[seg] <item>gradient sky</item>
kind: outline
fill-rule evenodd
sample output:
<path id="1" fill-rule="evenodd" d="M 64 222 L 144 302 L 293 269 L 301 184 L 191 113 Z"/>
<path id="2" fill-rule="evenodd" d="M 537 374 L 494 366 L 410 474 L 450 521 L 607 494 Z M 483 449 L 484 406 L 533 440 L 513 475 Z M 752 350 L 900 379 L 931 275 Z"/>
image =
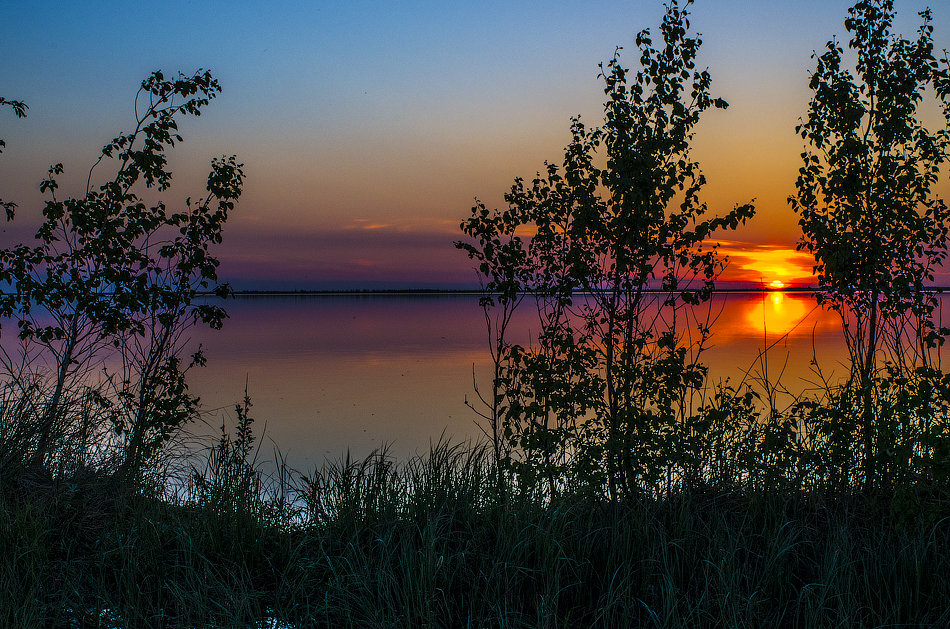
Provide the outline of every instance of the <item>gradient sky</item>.
<path id="1" fill-rule="evenodd" d="M 140 81 L 155 69 L 190 73 L 206 67 L 220 80 L 224 92 L 199 117 L 180 124 L 185 141 L 171 155 L 176 184 L 162 197 L 173 208 L 188 196 L 200 196 L 211 157 L 236 153 L 247 171 L 245 194 L 229 222 L 221 249 L 222 275 L 237 288 L 440 287 L 471 285 L 476 281 L 468 259 L 451 244 L 475 197 L 497 207 L 515 176 L 531 177 L 547 160 L 560 161 L 572 114 L 595 126 L 602 120 L 602 90 L 596 63 L 610 59 L 616 45 L 625 46 L 627 66 L 636 61 L 634 34 L 645 26 L 655 30 L 664 12 L 660 1 L 438 2 L 139 2 L 0 3 L 0 95 L 28 103 L 30 117 L 17 121 L 7 109 L 0 111 L 0 136 L 8 142 L 0 161 L 0 198 L 21 204 L 16 222 L 4 226 L 3 244 L 28 236 L 37 226 L 42 200 L 37 188 L 50 163 L 64 162 L 63 193 L 81 195 L 88 168 L 104 143 L 132 126 L 132 101 Z M 788 265 L 809 268 L 808 258 L 789 251 L 799 236 L 797 221 L 785 200 L 793 190 L 803 144 L 793 128 L 807 108 L 810 55 L 833 35 L 842 36 L 848 1 L 699 0 L 692 8 L 692 29 L 704 36 L 700 62 L 710 67 L 714 93 L 731 103 L 727 111 L 709 111 L 695 137 L 695 154 L 709 180 L 704 199 L 723 211 L 755 197 L 759 216 L 723 243 L 733 259 L 727 274 L 733 279 L 808 281 Z M 936 48 L 950 47 L 950 5 L 933 1 Z M 924 4 L 897 0 L 897 31 L 912 35 Z"/>

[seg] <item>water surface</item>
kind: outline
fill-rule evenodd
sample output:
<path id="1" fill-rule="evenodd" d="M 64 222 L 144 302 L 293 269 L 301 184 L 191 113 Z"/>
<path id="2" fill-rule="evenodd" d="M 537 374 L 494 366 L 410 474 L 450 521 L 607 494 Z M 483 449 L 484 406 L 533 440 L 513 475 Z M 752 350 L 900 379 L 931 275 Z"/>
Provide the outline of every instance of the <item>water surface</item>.
<path id="1" fill-rule="evenodd" d="M 206 409 L 229 409 L 244 396 L 245 381 L 253 403 L 252 415 L 273 442 L 296 468 L 305 468 L 348 451 L 359 457 L 387 443 L 398 456 L 426 450 L 429 442 L 443 436 L 458 441 L 481 435 L 476 415 L 464 403 L 473 397 L 473 374 L 485 388 L 489 383 L 488 337 L 476 295 L 243 296 L 226 303 L 230 317 L 221 331 L 195 330 L 194 340 L 203 344 L 209 364 L 188 374 Z M 810 363 L 817 353 L 826 372 L 840 371 L 844 356 L 837 316 L 817 308 L 808 294 L 776 293 L 718 295 L 705 315 L 714 318 L 712 344 L 704 359 L 714 380 L 768 377 L 792 390 L 802 390 L 815 378 Z M 512 325 L 513 340 L 525 343 L 537 325 L 527 301 Z M 208 420 L 220 423 L 220 411 Z"/>

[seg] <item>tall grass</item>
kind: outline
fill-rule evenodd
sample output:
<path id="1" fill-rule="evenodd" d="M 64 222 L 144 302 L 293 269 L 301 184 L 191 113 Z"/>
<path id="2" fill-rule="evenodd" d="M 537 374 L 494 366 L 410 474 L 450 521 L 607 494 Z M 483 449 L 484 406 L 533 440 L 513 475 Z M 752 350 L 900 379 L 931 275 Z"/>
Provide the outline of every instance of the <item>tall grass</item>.
<path id="1" fill-rule="evenodd" d="M 950 505 L 925 494 L 876 495 L 705 486 L 621 503 L 581 490 L 549 495 L 495 471 L 490 446 L 436 443 L 426 455 L 398 462 L 383 450 L 363 459 L 344 458 L 304 474 L 287 470 L 265 477 L 259 463 L 247 404 L 239 409 L 237 425 L 205 450 L 176 495 L 147 492 L 108 472 L 85 468 L 37 478 L 24 471 L 4 476 L 0 506 L 0 625 L 15 627 L 83 626 L 214 627 L 713 627 L 948 626 L 950 616 Z"/>
<path id="2" fill-rule="evenodd" d="M 18 378 L 0 390 L 0 627 L 201 627 L 708 627 L 950 626 L 950 485 L 940 432 L 925 440 L 932 425 L 942 430 L 946 413 L 945 388 L 906 402 L 900 393 L 917 391 L 906 382 L 886 383 L 883 410 L 919 432 L 892 440 L 895 453 L 913 442 L 926 445 L 894 458 L 890 481 L 868 492 L 860 474 L 861 456 L 848 446 L 857 440 L 837 414 L 850 412 L 842 388 L 765 413 L 755 392 L 722 390 L 711 396 L 703 429 L 681 434 L 661 482 L 629 496 L 610 498 L 602 477 L 582 466 L 564 466 L 555 477 L 519 473 L 519 468 L 499 467 L 492 444 L 434 444 L 426 455 L 399 461 L 384 449 L 362 459 L 343 458 L 305 473 L 290 469 L 280 457 L 265 466 L 247 397 L 235 409 L 235 422 L 188 459 L 153 458 L 143 478 L 122 474 L 123 444 L 109 437 L 108 410 L 93 389 L 78 388 L 62 402 L 48 450 L 37 465 L 30 439 L 51 395 L 40 380 Z"/>

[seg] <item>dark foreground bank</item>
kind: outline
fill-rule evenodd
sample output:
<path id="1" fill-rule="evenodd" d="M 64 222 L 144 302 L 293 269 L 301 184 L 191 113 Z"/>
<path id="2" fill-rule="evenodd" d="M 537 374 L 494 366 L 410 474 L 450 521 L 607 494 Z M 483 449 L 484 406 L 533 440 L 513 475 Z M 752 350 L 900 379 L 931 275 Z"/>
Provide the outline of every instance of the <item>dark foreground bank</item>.
<path id="1" fill-rule="evenodd" d="M 8 627 L 724 627 L 947 626 L 950 620 L 950 506 L 944 498 L 922 489 L 878 496 L 784 494 L 697 487 L 667 497 L 620 503 L 570 493 L 553 500 L 497 482 L 484 449 L 438 446 L 429 455 L 399 465 L 384 456 L 333 465 L 305 477 L 287 473 L 265 482 L 238 436 L 210 449 L 175 497 L 161 497 L 98 473 L 77 470 L 54 480 L 45 472 L 5 465 L 0 503 L 0 625 Z"/>

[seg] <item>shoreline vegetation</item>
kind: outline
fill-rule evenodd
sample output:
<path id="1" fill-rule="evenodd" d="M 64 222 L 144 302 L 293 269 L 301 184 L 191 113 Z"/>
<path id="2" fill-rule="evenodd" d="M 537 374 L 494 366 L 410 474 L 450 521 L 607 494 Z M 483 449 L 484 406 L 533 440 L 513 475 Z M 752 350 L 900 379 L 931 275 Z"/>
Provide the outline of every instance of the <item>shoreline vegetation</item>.
<path id="1" fill-rule="evenodd" d="M 163 496 L 141 492 L 100 471 L 80 468 L 53 478 L 39 471 L 4 472 L 0 501 L 0 624 L 10 627 L 650 627 L 942 627 L 950 623 L 950 513 L 947 496 L 922 487 L 893 494 L 827 493 L 719 483 L 685 489 L 663 496 L 618 501 L 565 491 L 553 499 L 511 484 L 498 485 L 488 446 L 436 444 L 428 455 L 398 462 L 381 452 L 362 460 L 343 459 L 303 475 L 284 469 L 267 478 L 253 465 L 254 451 L 241 445 L 241 426 L 199 456 L 187 485 Z"/>
<path id="2" fill-rule="evenodd" d="M 892 1 L 860 0 L 844 21 L 858 62 L 853 72 L 842 68 L 843 47 L 834 39 L 814 59 L 809 110 L 797 129 L 806 145 L 791 207 L 800 216 L 801 247 L 815 258 L 818 303 L 840 314 L 850 362 L 840 382 L 827 379 L 816 354 L 813 387 L 799 394 L 785 390 L 763 351 L 759 374 L 739 385 L 717 384 L 700 359 L 716 322 L 696 317 L 693 308 L 710 300 L 723 267 L 711 235 L 737 229 L 755 215 L 752 202 L 715 217 L 699 199 L 705 178 L 688 151 L 701 113 L 728 105 L 710 94 L 710 73 L 695 65 L 701 40 L 689 33 L 687 2 L 670 1 L 659 31 L 638 33 L 639 71 L 625 69 L 619 55 L 600 66 L 606 99 L 604 126 L 590 129 L 574 118 L 563 164 L 550 163 L 532 180 L 516 179 L 501 211 L 476 202 L 456 244 L 477 267 L 493 375 L 476 386 L 471 406 L 485 432 L 484 443 L 434 443 L 426 455 L 400 460 L 382 451 L 300 472 L 262 450 L 247 394 L 215 438 L 197 444 L 187 431 L 203 412 L 185 377 L 206 359 L 185 349 L 191 326 L 222 327 L 227 312 L 199 296 L 228 296 L 213 252 L 244 185 L 243 166 L 232 156 L 211 161 L 206 197 L 150 206 L 135 192 L 169 188 L 165 151 L 179 141 L 177 118 L 197 115 L 221 89 L 210 73 L 148 76 L 137 95 L 136 128 L 105 145 L 79 198 L 56 196 L 63 165 L 52 166 L 40 189 L 48 198 L 34 243 L 0 250 L 0 317 L 15 324 L 22 355 L 0 347 L 0 623 L 9 627 L 505 627 L 950 627 L 950 374 L 942 369 L 941 349 L 950 330 L 935 324 L 934 275 L 948 255 L 950 209 L 932 190 L 950 153 L 950 134 L 929 132 L 916 113 L 924 94 L 937 95 L 950 128 L 950 61 L 934 59 L 929 10 L 913 42 L 891 33 Z M 538 332 L 525 347 L 505 336 L 512 315 L 522 305 L 538 317 Z M 241 295 L 431 295 L 440 291 L 280 292 Z M 26 104 L 0 99 L 22 118 Z M 2 201 L 9 221 L 17 206 Z"/>
<path id="3" fill-rule="evenodd" d="M 367 289 L 356 288 L 352 289 L 294 289 L 288 290 L 272 289 L 235 290 L 228 297 L 281 296 L 330 296 L 365 295 L 369 296 L 404 295 L 410 296 L 443 295 L 463 295 L 480 296 L 500 294 L 478 289 Z M 804 286 L 802 287 L 785 287 L 780 289 L 768 288 L 716 288 L 711 295 L 789 293 L 808 294 L 823 293 L 820 287 Z M 950 286 L 927 286 L 926 291 L 938 295 L 950 291 Z M 642 293 L 661 295 L 667 292 L 661 289 L 644 289 Z M 575 295 L 582 296 L 589 294 L 582 291 L 575 291 Z M 523 291 L 520 295 L 529 295 L 530 291 Z M 210 293 L 205 293 L 201 296 L 214 296 Z"/>
<path id="4" fill-rule="evenodd" d="M 211 297 L 226 299 L 245 297 L 296 296 L 457 296 L 496 296 L 500 294 L 476 288 L 466 289 L 437 289 L 419 288 L 397 289 L 354 288 L 350 289 L 258 289 L 232 290 L 226 296 L 210 291 L 198 291 L 195 296 L 205 298 Z M 715 288 L 710 295 L 794 293 L 798 294 L 820 294 L 826 291 L 820 287 L 808 286 L 787 286 L 780 289 L 763 287 Z M 946 292 L 950 292 L 950 286 L 935 285 L 926 287 L 925 291 L 929 294 L 941 295 Z M 661 289 L 643 289 L 643 293 L 649 295 L 662 295 L 668 292 Z M 574 291 L 575 296 L 586 296 L 591 294 L 584 291 Z M 522 296 L 531 295 L 530 290 L 517 293 Z"/>

